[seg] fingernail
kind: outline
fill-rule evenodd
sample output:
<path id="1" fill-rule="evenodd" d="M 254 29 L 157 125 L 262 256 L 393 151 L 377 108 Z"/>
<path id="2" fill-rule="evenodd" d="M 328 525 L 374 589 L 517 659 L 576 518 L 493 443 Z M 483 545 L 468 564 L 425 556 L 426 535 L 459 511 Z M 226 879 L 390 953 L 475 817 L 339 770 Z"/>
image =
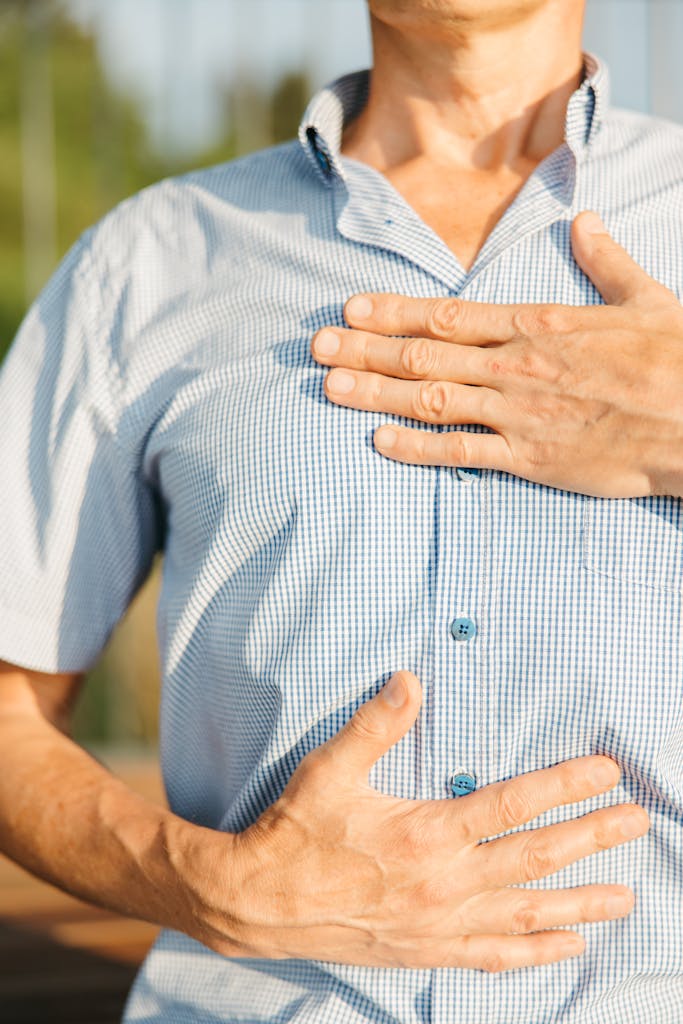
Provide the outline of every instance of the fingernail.
<path id="1" fill-rule="evenodd" d="M 624 916 L 633 909 L 634 901 L 632 896 L 622 895 L 609 897 L 605 902 L 604 906 L 605 914 L 609 917 L 619 917 Z"/>
<path id="2" fill-rule="evenodd" d="M 631 814 L 621 820 L 619 828 L 623 837 L 628 838 L 635 838 L 644 834 L 647 830 L 645 823 L 640 815 Z"/>
<path id="3" fill-rule="evenodd" d="M 601 788 L 615 785 L 619 777 L 615 764 L 607 762 L 600 762 L 591 769 L 590 776 L 593 783 Z"/>
<path id="4" fill-rule="evenodd" d="M 375 435 L 375 442 L 377 446 L 387 450 L 393 448 L 396 442 L 398 435 L 396 431 L 390 427 L 385 426 L 380 428 L 379 428 Z"/>
<path id="5" fill-rule="evenodd" d="M 600 217 L 595 212 L 588 212 L 582 217 L 581 226 L 584 232 L 589 235 L 601 233 L 605 233 L 606 229 Z"/>
<path id="6" fill-rule="evenodd" d="M 400 675 L 393 675 L 381 691 L 382 698 L 391 706 L 395 708 L 400 708 L 405 702 L 407 695 L 405 683 Z"/>
<path id="7" fill-rule="evenodd" d="M 340 340 L 337 334 L 327 329 L 320 332 L 315 339 L 314 345 L 314 349 L 317 354 L 324 356 L 333 356 L 338 352 L 340 345 Z"/>
<path id="8" fill-rule="evenodd" d="M 358 295 L 351 298 L 346 305 L 345 312 L 347 316 L 357 320 L 366 320 L 371 316 L 373 309 L 372 301 L 366 296 L 362 295 Z"/>
<path id="9" fill-rule="evenodd" d="M 352 375 L 340 370 L 336 370 L 329 374 L 327 379 L 329 389 L 339 394 L 346 394 L 352 391 L 355 385 L 355 379 Z"/>

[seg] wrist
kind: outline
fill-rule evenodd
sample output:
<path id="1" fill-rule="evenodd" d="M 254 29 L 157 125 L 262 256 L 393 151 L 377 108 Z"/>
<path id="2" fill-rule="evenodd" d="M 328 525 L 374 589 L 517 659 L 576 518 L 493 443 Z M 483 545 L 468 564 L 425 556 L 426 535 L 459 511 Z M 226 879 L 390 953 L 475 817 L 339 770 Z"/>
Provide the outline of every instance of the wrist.
<path id="1" fill-rule="evenodd" d="M 244 887 L 240 881 L 239 836 L 192 824 L 174 815 L 169 815 L 158 838 L 167 864 L 168 876 L 165 884 L 175 895 L 169 915 L 171 919 L 164 926 L 184 932 L 225 956 L 245 956 L 248 952 L 241 937 L 244 929 L 244 916 L 240 909 L 244 901 Z M 155 858 L 154 852 L 149 852 L 153 863 Z"/>

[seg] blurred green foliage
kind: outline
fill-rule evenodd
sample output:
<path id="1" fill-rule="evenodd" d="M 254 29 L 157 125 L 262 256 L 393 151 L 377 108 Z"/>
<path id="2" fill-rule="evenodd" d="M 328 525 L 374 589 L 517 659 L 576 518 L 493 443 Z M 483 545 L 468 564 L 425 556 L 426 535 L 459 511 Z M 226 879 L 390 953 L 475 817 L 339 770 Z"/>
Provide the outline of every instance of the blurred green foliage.
<path id="1" fill-rule="evenodd" d="M 38 288 L 79 235 L 125 197 L 166 176 L 226 161 L 250 148 L 294 137 L 309 89 L 305 74 L 291 74 L 281 81 L 272 95 L 265 95 L 252 83 L 239 82 L 222 97 L 225 131 L 210 149 L 181 160 L 153 149 L 138 99 L 118 93 L 107 79 L 100 62 L 95 39 L 69 19 L 57 0 L 3 0 L 0 18 L 0 359 L 7 350 L 32 297 L 27 291 L 27 206 L 31 202 L 26 171 L 27 120 L 38 142 L 50 156 L 50 166 L 29 169 L 30 187 L 40 192 L 43 174 L 46 194 L 54 197 L 49 259 L 41 261 Z M 90 675 L 76 714 L 75 735 L 80 741 L 93 744 L 150 742 L 156 739 L 159 678 L 154 622 L 159 566 L 114 636 L 101 662 Z M 32 112 L 37 78 L 41 81 L 43 109 L 48 103 L 48 115 Z M 40 140 L 46 123 L 53 138 Z M 255 135 L 248 131 L 251 123 L 259 126 Z"/>
<path id="2" fill-rule="evenodd" d="M 54 168 L 45 168 L 45 173 L 54 175 L 56 194 L 57 257 L 61 257 L 81 232 L 126 195 L 164 175 L 164 163 L 149 151 L 141 118 L 133 100 L 114 93 L 104 77 L 93 41 L 55 9 L 46 24 L 48 69 L 54 125 Z M 10 3 L 0 23 L 0 208 L 3 226 L 0 235 L 0 345 L 6 349 L 25 310 L 22 151 L 22 117 L 27 115 L 21 92 L 24 82 L 22 63 L 26 56 L 27 10 L 23 3 Z"/>
<path id="3" fill-rule="evenodd" d="M 56 0 L 3 0 L 0 16 L 0 280 L 0 358 L 10 343 L 25 311 L 22 139 L 21 118 L 27 114 L 21 95 L 30 19 L 35 17 L 35 8 L 45 9 L 40 28 L 45 37 L 54 133 L 54 168 L 45 168 L 45 173 L 53 173 L 56 183 L 56 258 L 60 258 L 83 231 L 124 198 L 166 176 L 229 160 L 242 152 L 233 128 L 240 104 L 267 111 L 267 137 L 257 140 L 264 145 L 294 137 L 309 89 L 305 74 L 288 74 L 270 96 L 260 95 L 254 85 L 240 83 L 223 96 L 225 132 L 209 150 L 180 159 L 153 150 L 137 98 L 118 93 L 106 78 L 99 59 L 95 39 L 68 18 Z"/>

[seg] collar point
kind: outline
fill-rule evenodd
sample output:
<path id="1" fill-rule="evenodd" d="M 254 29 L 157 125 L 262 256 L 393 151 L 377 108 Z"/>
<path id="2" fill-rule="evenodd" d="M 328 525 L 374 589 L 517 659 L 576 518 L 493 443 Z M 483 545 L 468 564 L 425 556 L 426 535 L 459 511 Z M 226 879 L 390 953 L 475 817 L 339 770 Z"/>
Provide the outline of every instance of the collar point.
<path id="1" fill-rule="evenodd" d="M 329 151 L 315 125 L 303 123 L 299 135 L 300 141 L 319 178 L 328 186 L 332 185 L 336 177 L 343 177 L 343 173 L 338 161 Z"/>

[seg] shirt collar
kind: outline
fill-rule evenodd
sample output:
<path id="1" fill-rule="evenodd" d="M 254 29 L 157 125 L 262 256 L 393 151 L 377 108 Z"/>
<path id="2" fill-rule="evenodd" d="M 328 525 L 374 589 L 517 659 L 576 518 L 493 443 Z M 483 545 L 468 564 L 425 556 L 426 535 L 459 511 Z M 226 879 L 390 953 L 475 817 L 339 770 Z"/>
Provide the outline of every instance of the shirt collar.
<path id="1" fill-rule="evenodd" d="M 361 70 L 341 77 L 319 91 L 311 100 L 303 116 L 299 129 L 299 140 L 320 179 L 328 186 L 345 179 L 340 152 L 344 127 L 362 110 L 367 100 L 370 78 L 370 70 Z M 565 141 L 578 161 L 584 158 L 609 109 L 609 72 L 606 64 L 593 54 L 584 53 L 584 73 L 582 83 L 570 98 L 565 121 Z"/>
<path id="2" fill-rule="evenodd" d="M 597 134 L 608 113 L 610 101 L 610 84 L 608 66 L 596 56 L 590 53 L 584 53 L 583 78 L 581 85 L 572 95 L 569 102 L 565 122 L 565 141 L 579 161 L 586 155 L 593 140 Z"/>
<path id="3" fill-rule="evenodd" d="M 362 70 L 341 77 L 319 91 L 311 100 L 303 116 L 299 129 L 299 139 L 317 173 L 326 184 L 332 184 L 335 179 L 344 178 L 340 157 L 342 136 L 345 125 L 361 112 L 367 100 L 370 78 L 370 70 Z"/>

